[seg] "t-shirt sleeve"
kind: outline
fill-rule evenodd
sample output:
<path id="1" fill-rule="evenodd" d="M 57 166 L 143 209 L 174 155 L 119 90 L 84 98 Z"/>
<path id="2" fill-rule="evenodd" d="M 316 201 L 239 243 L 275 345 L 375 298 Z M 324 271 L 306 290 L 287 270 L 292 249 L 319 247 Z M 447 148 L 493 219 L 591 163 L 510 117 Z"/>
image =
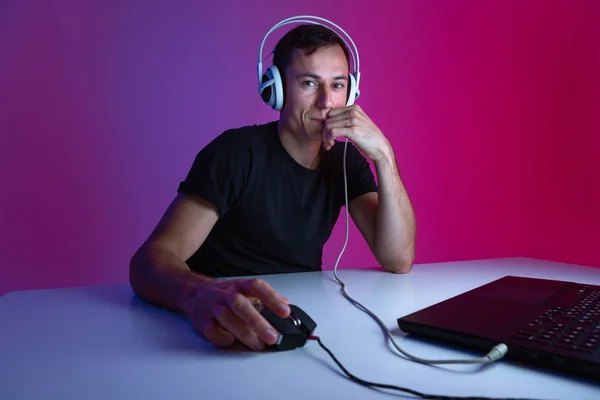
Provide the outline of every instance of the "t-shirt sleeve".
<path id="1" fill-rule="evenodd" d="M 177 192 L 182 193 L 194 194 L 213 204 L 217 209 L 221 217 L 240 199 L 246 183 L 251 162 L 251 155 L 249 147 L 246 141 L 240 133 L 233 130 L 228 130 L 219 135 L 198 152 L 186 177 L 179 185 Z"/>
<path id="2" fill-rule="evenodd" d="M 348 143 L 347 154 L 347 173 L 348 195 L 348 202 L 366 193 L 373 192 L 377 192 L 378 188 L 372 171 L 368 161 L 353 144 Z"/>

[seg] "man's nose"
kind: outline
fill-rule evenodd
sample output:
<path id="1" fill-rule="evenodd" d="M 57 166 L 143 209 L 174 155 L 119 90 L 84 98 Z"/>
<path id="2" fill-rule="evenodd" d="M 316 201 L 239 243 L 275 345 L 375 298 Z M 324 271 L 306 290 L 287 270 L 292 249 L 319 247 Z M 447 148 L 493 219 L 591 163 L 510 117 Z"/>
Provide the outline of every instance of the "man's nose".
<path id="1" fill-rule="evenodd" d="M 332 92 L 331 88 L 325 86 L 324 85 L 320 91 L 318 101 L 318 106 L 321 108 L 333 108 L 333 101 Z"/>

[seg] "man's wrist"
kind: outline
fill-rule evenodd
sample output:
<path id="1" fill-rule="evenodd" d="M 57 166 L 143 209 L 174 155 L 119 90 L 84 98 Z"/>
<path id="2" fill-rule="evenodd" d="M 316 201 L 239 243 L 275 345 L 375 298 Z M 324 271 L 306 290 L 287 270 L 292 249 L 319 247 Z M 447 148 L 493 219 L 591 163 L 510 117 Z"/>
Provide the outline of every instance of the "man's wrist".
<path id="1" fill-rule="evenodd" d="M 373 160 L 375 167 L 379 169 L 383 167 L 395 166 L 395 156 L 392 147 L 389 145 L 382 147 L 377 158 Z"/>
<path id="2" fill-rule="evenodd" d="M 205 276 L 190 272 L 186 279 L 180 296 L 178 300 L 178 306 L 181 311 L 187 316 L 190 314 L 194 300 L 198 291 L 202 289 L 215 280 Z"/>

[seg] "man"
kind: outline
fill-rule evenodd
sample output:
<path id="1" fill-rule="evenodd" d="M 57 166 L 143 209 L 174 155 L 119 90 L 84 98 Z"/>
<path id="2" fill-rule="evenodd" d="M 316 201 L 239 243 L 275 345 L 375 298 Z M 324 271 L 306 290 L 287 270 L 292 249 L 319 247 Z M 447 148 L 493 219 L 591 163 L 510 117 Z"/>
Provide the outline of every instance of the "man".
<path id="1" fill-rule="evenodd" d="M 132 258 L 130 266 L 130 283 L 139 296 L 154 304 L 186 314 L 196 331 L 217 346 L 225 348 L 239 341 L 256 350 L 277 341 L 277 334 L 255 308 L 255 302 L 262 302 L 283 319 L 290 314 L 288 301 L 261 279 L 243 279 L 219 280 L 214 278 L 320 270 L 322 249 L 329 237 L 345 200 L 343 173 L 344 144 L 334 139 L 348 139 L 346 172 L 348 185 L 349 213 L 381 266 L 392 273 L 408 273 L 414 258 L 415 224 L 412 207 L 397 170 L 392 148 L 383 134 L 358 105 L 345 107 L 349 72 L 349 58 L 342 39 L 326 28 L 313 24 L 300 26 L 285 34 L 274 50 L 274 63 L 283 75 L 285 102 L 278 121 L 228 130 L 220 135 L 199 152 L 187 177 L 180 185 L 178 194 L 150 236 Z M 373 162 L 379 182 L 377 187 L 367 159 Z"/>

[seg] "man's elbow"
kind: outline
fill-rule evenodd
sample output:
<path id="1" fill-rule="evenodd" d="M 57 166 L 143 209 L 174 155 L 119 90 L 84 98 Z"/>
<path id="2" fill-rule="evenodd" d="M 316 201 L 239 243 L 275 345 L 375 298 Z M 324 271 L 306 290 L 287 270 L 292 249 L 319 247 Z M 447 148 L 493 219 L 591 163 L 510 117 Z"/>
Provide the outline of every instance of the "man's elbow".
<path id="1" fill-rule="evenodd" d="M 129 268 L 129 283 L 131 287 L 137 295 L 139 292 L 139 273 L 138 256 L 136 252 L 130 259 Z"/>
<path id="2" fill-rule="evenodd" d="M 144 265 L 147 260 L 147 256 L 144 250 L 143 246 L 142 248 L 138 249 L 130 259 L 129 266 L 129 283 L 134 292 L 140 297 L 143 293 L 144 271 L 148 269 Z"/>
<path id="3" fill-rule="evenodd" d="M 386 263 L 382 263 L 382 267 L 386 270 L 393 273 L 398 274 L 405 274 L 409 273 L 412 269 L 414 261 L 414 254 L 410 253 L 397 258 L 398 259 Z"/>
<path id="4" fill-rule="evenodd" d="M 384 268 L 390 272 L 397 274 L 405 274 L 409 273 L 412 269 L 412 262 L 402 262 L 404 263 L 392 264 L 393 265 L 384 266 Z"/>

